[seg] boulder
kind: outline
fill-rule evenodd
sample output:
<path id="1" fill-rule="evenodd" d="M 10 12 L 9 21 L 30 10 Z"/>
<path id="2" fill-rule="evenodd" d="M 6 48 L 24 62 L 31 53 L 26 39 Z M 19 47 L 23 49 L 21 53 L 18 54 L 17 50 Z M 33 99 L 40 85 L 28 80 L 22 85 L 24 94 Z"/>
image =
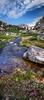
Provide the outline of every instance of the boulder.
<path id="1" fill-rule="evenodd" d="M 41 48 L 36 46 L 33 46 L 29 47 L 27 51 L 23 54 L 23 58 L 27 59 L 28 57 L 28 60 L 32 61 L 37 63 L 44 64 L 44 49 Z"/>

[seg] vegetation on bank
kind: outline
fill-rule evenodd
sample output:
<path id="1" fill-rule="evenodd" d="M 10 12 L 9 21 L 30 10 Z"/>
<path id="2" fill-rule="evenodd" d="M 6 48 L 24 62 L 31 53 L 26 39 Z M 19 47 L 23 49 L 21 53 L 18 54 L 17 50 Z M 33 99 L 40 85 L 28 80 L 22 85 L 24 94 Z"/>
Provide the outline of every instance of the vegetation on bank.
<path id="1" fill-rule="evenodd" d="M 15 33 L 11 34 L 13 33 L 8 33 L 8 35 L 4 34 L 6 33 L 1 34 L 0 32 L 0 48 L 4 46 L 1 44 L 1 41 L 5 43 L 9 42 L 9 41 L 14 39 L 16 37 L 21 37 L 22 38 L 22 42 L 21 40 L 20 45 L 26 46 L 30 47 L 28 46 L 34 45 L 44 48 L 44 40 L 41 34 L 33 33 Z M 41 37 L 42 37 L 42 38 L 41 39 Z"/>
<path id="2" fill-rule="evenodd" d="M 29 100 L 31 97 L 31 100 L 32 100 L 33 97 L 33 100 L 35 99 L 39 99 L 40 97 L 40 100 L 41 100 L 41 97 L 43 100 L 44 96 L 44 92 L 43 87 L 44 89 L 44 84 L 39 82 L 39 83 L 34 80 L 34 77 L 37 76 L 36 73 L 34 73 L 31 69 L 30 71 L 26 71 L 22 68 L 16 68 L 15 71 L 14 69 L 12 74 L 8 76 L 9 75 L 3 75 L 5 76 L 1 77 L 0 82 L 0 96 L 6 96 L 4 97 L 8 96 L 12 97 L 11 96 L 16 98 L 20 100 L 21 99 L 22 100 Z M 27 98 L 28 98 L 29 99 L 27 99 Z"/>

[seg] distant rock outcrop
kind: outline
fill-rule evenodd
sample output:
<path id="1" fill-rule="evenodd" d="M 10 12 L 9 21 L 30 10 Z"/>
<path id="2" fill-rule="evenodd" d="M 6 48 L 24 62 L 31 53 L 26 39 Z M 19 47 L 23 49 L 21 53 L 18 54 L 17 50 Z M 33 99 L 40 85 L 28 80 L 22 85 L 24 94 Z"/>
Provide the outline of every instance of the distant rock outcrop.
<path id="1" fill-rule="evenodd" d="M 43 33 L 44 31 L 44 16 L 41 18 L 40 19 L 36 24 L 34 28 L 36 30 Z"/>
<path id="2" fill-rule="evenodd" d="M 44 49 L 40 48 L 41 47 L 32 46 L 30 47 L 29 48 L 24 54 L 23 57 L 24 58 L 37 63 L 44 64 Z"/>
<path id="3" fill-rule="evenodd" d="M 0 21 L 0 31 L 7 31 L 11 32 L 19 30 L 23 30 L 28 29 L 28 26 L 24 24 L 20 25 L 14 25 L 5 23 L 7 22 Z"/>

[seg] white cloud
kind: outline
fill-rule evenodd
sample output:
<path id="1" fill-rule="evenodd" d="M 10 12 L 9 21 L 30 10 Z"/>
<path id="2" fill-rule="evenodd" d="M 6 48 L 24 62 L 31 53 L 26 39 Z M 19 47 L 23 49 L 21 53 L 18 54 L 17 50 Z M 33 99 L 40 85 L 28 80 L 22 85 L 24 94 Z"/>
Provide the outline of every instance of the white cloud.
<path id="1" fill-rule="evenodd" d="M 24 0 L 24 4 L 26 4 L 30 3 L 30 0 Z"/>
<path id="2" fill-rule="evenodd" d="M 38 22 L 42 17 L 43 16 L 35 18 L 34 18 L 32 22 L 33 23 L 28 24 L 30 23 L 26 24 L 29 26 L 35 26 L 36 22 Z"/>
<path id="3" fill-rule="evenodd" d="M 17 18 L 21 16 L 25 13 L 27 13 L 25 12 L 29 9 L 30 11 L 32 8 L 41 7 L 43 4 L 44 6 L 44 0 L 0 0 L 0 12 L 1 14 L 5 14 L 9 17 Z"/>

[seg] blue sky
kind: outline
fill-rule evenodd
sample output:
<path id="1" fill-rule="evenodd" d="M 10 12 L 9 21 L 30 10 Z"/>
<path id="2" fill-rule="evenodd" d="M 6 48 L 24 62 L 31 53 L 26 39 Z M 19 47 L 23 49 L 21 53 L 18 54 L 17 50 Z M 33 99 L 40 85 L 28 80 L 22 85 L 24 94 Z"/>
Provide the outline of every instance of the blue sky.
<path id="1" fill-rule="evenodd" d="M 36 23 L 36 22 L 40 17 L 44 16 L 44 0 L 37 0 L 39 1 L 35 0 L 0 0 L 0 20 L 2 20 L 8 23 L 13 24 L 32 24 Z"/>

